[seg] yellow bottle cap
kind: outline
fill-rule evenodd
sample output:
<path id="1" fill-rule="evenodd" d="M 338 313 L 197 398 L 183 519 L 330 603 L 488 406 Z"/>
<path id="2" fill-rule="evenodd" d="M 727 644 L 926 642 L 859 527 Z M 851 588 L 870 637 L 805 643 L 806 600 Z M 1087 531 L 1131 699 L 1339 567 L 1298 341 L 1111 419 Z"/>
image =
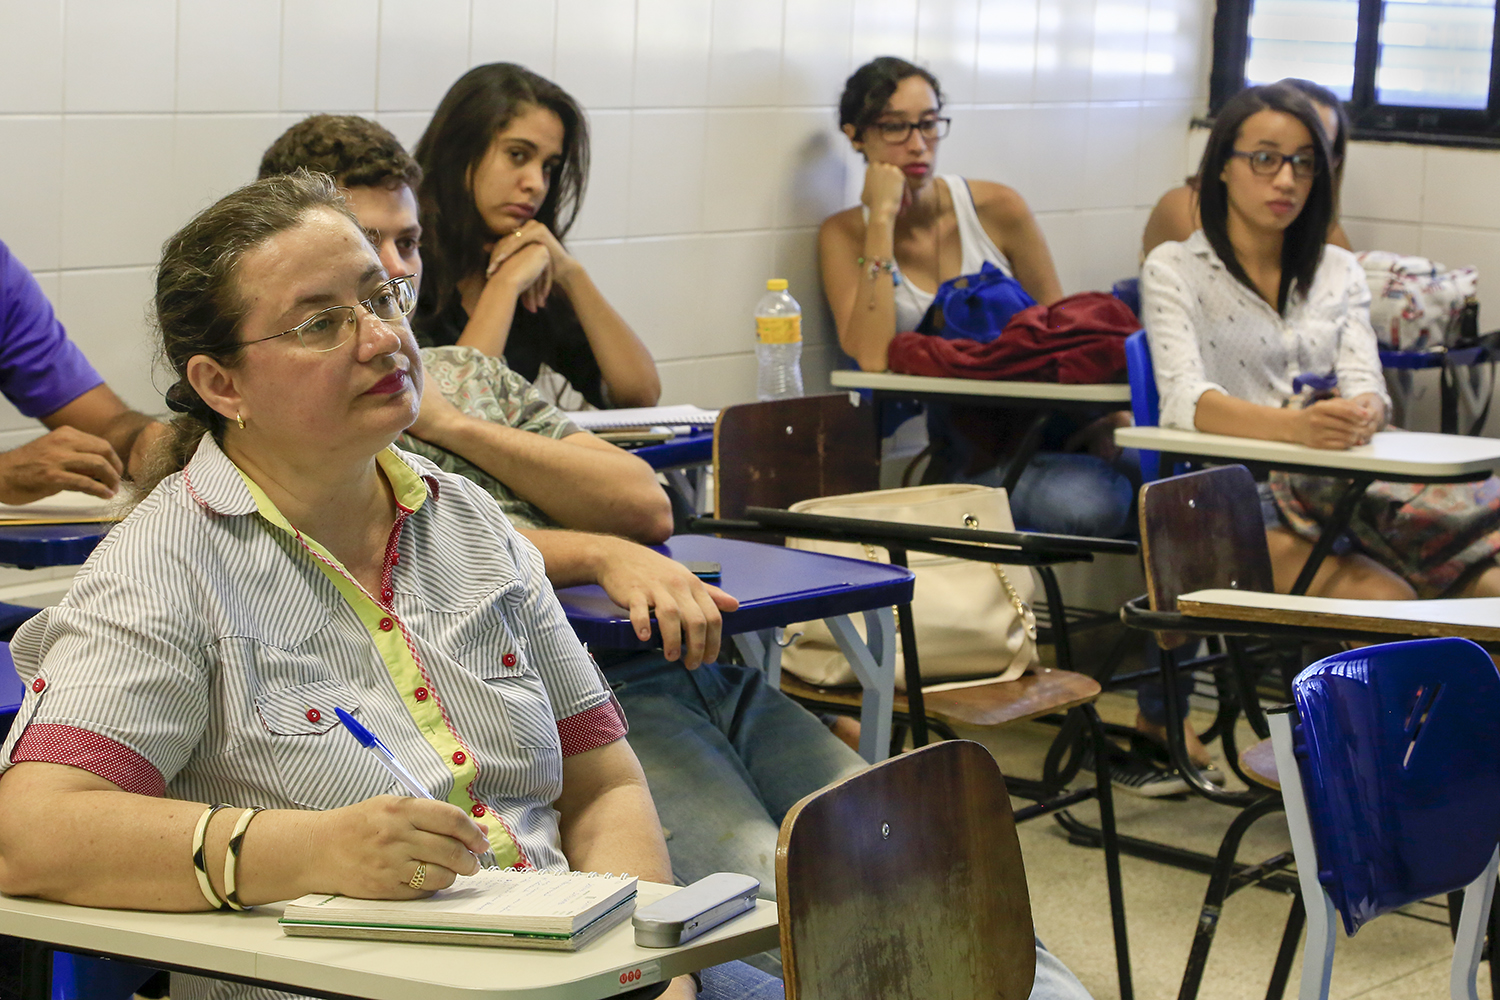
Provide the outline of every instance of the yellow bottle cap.
<path id="1" fill-rule="evenodd" d="M 785 291 L 788 287 L 788 281 L 785 279 L 769 279 L 766 284 L 766 288 L 770 291 Z"/>

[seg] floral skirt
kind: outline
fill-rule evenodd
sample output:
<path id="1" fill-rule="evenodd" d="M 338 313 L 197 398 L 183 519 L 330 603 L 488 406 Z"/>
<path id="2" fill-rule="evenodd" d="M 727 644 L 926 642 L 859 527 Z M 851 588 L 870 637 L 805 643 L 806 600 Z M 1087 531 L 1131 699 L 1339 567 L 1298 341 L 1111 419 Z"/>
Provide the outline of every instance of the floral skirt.
<path id="1" fill-rule="evenodd" d="M 1347 530 L 1358 549 L 1405 579 L 1425 598 L 1441 596 L 1500 551 L 1500 480 L 1493 476 L 1478 483 L 1432 484 L 1373 482 L 1357 505 Z M 1289 529 L 1312 542 L 1317 539 L 1347 485 L 1346 479 L 1276 472 L 1269 479 L 1280 518 Z"/>

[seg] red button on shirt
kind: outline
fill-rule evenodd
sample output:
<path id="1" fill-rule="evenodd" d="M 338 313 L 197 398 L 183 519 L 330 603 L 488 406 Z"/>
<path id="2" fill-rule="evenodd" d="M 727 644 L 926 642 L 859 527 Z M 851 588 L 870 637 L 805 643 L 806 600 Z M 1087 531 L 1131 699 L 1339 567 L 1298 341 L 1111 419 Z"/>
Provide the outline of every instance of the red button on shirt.
<path id="1" fill-rule="evenodd" d="M 502 660 L 503 665 L 508 668 L 516 666 L 517 658 L 514 653 L 507 653 L 503 655 Z"/>
<path id="2" fill-rule="evenodd" d="M 43 691 L 46 686 L 45 679 L 38 677 L 34 679 L 31 685 L 33 692 L 39 693 Z"/>
<path id="3" fill-rule="evenodd" d="M 414 690 L 414 698 L 418 701 L 425 701 L 428 696 L 428 690 L 424 687 L 420 687 Z"/>
<path id="4" fill-rule="evenodd" d="M 476 817 L 483 817 L 486 813 L 486 806 L 482 803 L 475 803 L 471 810 L 472 815 Z"/>
<path id="5" fill-rule="evenodd" d="M 452 756 L 452 760 L 455 765 L 463 765 L 466 761 L 466 754 L 462 751 L 455 751 Z"/>
<path id="6" fill-rule="evenodd" d="M 380 619 L 379 628 L 383 631 L 390 631 L 394 627 L 394 623 L 392 619 L 388 617 Z"/>
<path id="7" fill-rule="evenodd" d="M 310 723 L 318 723 L 321 718 L 321 714 L 319 710 L 315 708 L 309 708 L 306 713 L 306 717 Z"/>
<path id="8" fill-rule="evenodd" d="M 389 602 L 393 596 L 393 590 L 389 589 L 382 590 L 382 597 L 385 601 Z"/>

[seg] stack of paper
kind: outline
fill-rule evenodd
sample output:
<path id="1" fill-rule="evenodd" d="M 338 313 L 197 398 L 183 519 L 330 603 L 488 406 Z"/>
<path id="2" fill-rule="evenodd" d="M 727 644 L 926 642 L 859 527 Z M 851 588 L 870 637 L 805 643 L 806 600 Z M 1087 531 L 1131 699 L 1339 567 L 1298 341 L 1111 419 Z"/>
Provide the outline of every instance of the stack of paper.
<path id="1" fill-rule="evenodd" d="M 631 877 L 578 872 L 547 872 L 486 869 L 428 897 L 414 900 L 367 900 L 320 894 L 306 895 L 288 904 L 279 923 L 288 935 L 528 947 L 558 950 L 575 950 L 625 919 L 633 911 L 638 879 Z"/>
<path id="2" fill-rule="evenodd" d="M 591 431 L 596 431 L 632 427 L 677 426 L 712 426 L 716 421 L 719 411 L 704 409 L 691 404 L 569 412 L 567 416 L 580 428 Z"/>
<path id="3" fill-rule="evenodd" d="M 0 504 L 0 523 L 15 524 L 61 524 L 117 520 L 123 515 L 118 499 L 103 500 L 80 492 L 64 491 L 31 503 L 20 505 Z"/>

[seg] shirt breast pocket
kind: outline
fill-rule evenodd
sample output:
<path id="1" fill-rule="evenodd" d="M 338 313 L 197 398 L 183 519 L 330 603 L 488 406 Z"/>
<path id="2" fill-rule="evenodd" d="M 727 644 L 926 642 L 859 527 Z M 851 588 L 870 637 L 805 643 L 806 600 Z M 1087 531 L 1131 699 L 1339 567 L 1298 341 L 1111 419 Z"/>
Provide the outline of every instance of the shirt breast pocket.
<path id="1" fill-rule="evenodd" d="M 475 635 L 456 650 L 455 658 L 462 667 L 483 681 L 487 694 L 495 698 L 505 716 L 516 745 L 521 748 L 555 750 L 560 746 L 550 698 L 523 638 L 514 634 L 502 620 L 491 619 L 491 626 Z"/>
<path id="2" fill-rule="evenodd" d="M 361 708 L 355 691 L 342 681 L 329 679 L 283 687 L 261 693 L 253 701 L 262 732 L 255 742 L 262 745 L 280 780 L 282 793 L 299 807 L 320 810 L 336 808 L 382 794 L 401 794 L 392 778 L 339 722 L 334 708 L 341 708 L 358 718 Z"/>

